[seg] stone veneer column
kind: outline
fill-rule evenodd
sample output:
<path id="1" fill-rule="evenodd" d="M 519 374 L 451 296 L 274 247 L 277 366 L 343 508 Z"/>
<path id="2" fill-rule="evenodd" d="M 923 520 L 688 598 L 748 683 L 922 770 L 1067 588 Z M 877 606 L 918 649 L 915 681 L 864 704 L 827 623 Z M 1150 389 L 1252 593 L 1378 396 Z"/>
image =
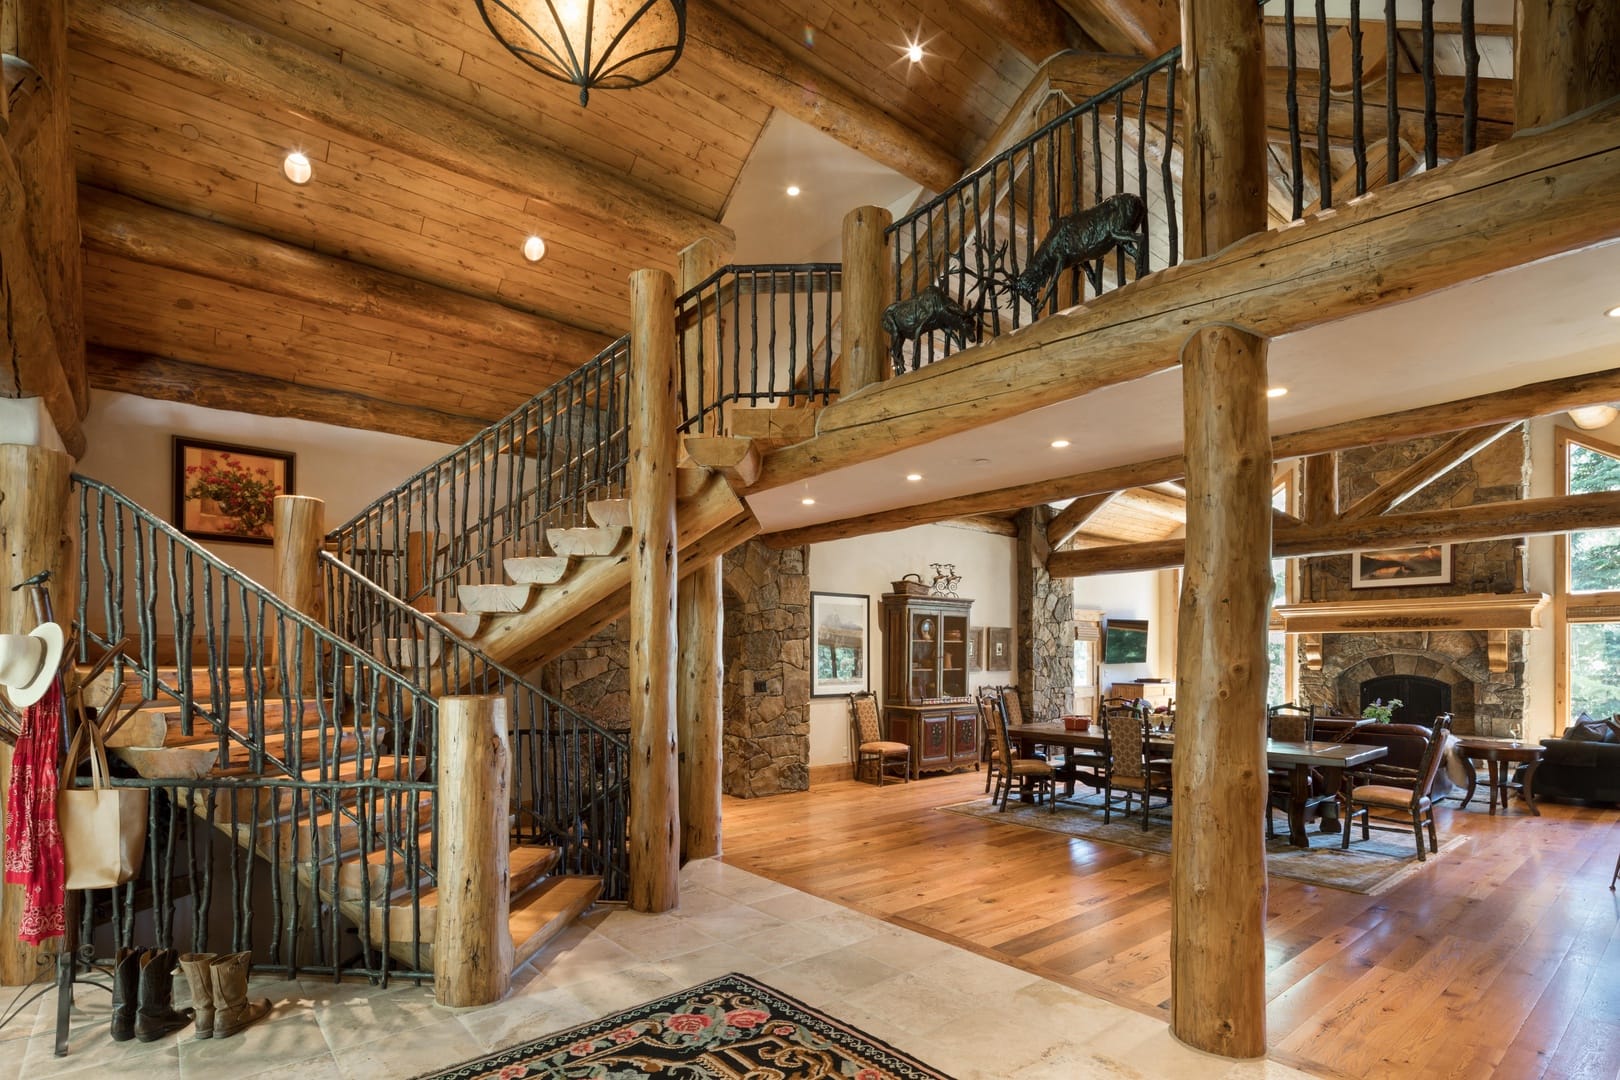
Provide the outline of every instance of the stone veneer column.
<path id="1" fill-rule="evenodd" d="M 1046 527 L 1053 514 L 1051 507 L 1041 506 L 1022 511 L 1017 518 L 1018 535 L 1015 558 L 1017 574 L 1016 650 L 1019 693 L 1032 717 L 1045 719 L 1072 712 L 1074 679 L 1073 658 L 1073 582 L 1066 578 L 1051 578 L 1044 565 L 1050 549 L 1046 539 Z"/>

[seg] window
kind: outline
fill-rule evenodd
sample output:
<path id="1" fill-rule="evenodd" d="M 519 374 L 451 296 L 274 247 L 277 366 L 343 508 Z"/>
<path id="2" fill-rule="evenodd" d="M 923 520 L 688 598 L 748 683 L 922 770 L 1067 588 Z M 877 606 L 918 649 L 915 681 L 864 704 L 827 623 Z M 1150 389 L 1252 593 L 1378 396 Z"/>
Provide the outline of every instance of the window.
<path id="1" fill-rule="evenodd" d="M 1294 668 L 1294 639 L 1280 631 L 1268 631 L 1268 676 L 1267 703 L 1273 705 L 1293 701 L 1296 676 Z M 1271 562 L 1273 581 L 1272 606 L 1288 603 L 1296 598 L 1297 559 L 1275 559 Z M 1278 475 L 1273 488 L 1272 507 L 1288 514 L 1294 512 L 1297 502 L 1296 467 L 1291 465 Z"/>
<path id="2" fill-rule="evenodd" d="M 1620 616 L 1620 529 L 1574 531 L 1556 538 L 1557 563 L 1554 585 L 1555 707 L 1555 734 L 1582 712 L 1594 717 L 1608 717 L 1620 712 Z M 1620 448 L 1566 428 L 1557 428 L 1556 441 L 1560 491 L 1565 494 L 1584 494 L 1620 490 Z"/>

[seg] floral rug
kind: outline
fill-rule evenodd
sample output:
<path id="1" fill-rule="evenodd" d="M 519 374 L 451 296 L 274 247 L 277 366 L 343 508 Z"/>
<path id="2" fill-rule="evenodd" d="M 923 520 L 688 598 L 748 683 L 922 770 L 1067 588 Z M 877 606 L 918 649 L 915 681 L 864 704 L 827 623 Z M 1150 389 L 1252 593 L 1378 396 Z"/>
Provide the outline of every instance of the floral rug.
<path id="1" fill-rule="evenodd" d="M 424 1075 L 417 1080 L 517 1080 L 521 1078 L 584 1080 L 636 1080 L 646 1077 L 727 1080 L 762 1077 L 803 1080 L 948 1080 L 948 1076 L 864 1033 L 746 976 L 733 973 L 674 994 L 447 1070 Z"/>
<path id="2" fill-rule="evenodd" d="M 1277 838 L 1267 841 L 1267 874 L 1362 894 L 1380 894 L 1432 864 L 1467 840 L 1466 835 L 1440 836 L 1439 852 L 1420 862 L 1411 836 L 1374 830 L 1364 842 L 1359 824 L 1354 828 L 1349 849 L 1341 849 L 1341 833 L 1321 834 L 1313 825 L 1308 832 L 1310 848 L 1296 848 L 1288 843 L 1286 822 L 1277 815 Z M 1167 810 L 1155 809 L 1149 830 L 1142 830 L 1139 809 L 1127 818 L 1116 807 L 1112 822 L 1105 824 L 1099 796 L 1088 795 L 1080 799 L 1060 800 L 1055 810 L 1010 800 L 1004 814 L 986 798 L 936 808 L 997 823 L 1035 828 L 1169 855 L 1171 832 Z"/>

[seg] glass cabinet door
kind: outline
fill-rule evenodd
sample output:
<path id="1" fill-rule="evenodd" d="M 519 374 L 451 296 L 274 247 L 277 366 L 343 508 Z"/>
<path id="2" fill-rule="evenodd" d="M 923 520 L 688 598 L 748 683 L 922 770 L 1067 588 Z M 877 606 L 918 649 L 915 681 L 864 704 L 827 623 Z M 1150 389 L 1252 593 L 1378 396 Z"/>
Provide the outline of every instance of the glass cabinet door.
<path id="1" fill-rule="evenodd" d="M 953 697 L 967 697 L 967 620 L 964 616 L 946 615 L 941 617 L 942 696 Z"/>
<path id="2" fill-rule="evenodd" d="M 939 616 L 929 613 L 913 613 L 911 617 L 911 665 L 910 680 L 913 698 L 934 698 L 940 696 L 938 671 L 940 626 Z"/>

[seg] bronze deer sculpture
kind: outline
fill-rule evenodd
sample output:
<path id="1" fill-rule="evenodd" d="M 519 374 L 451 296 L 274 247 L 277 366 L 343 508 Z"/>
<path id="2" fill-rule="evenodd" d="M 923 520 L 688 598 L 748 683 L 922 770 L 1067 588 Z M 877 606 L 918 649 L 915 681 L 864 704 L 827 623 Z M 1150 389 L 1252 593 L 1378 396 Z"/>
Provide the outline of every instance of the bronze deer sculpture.
<path id="1" fill-rule="evenodd" d="M 1038 310 L 1047 302 L 1062 272 L 1076 265 L 1082 265 L 1095 293 L 1101 293 L 1102 261 L 1116 246 L 1135 259 L 1146 238 L 1144 226 L 1146 210 L 1143 200 L 1135 194 L 1121 193 L 1109 197 L 1091 207 L 1060 218 L 1042 241 L 1029 263 L 1011 281 L 1012 290 Z"/>
<path id="2" fill-rule="evenodd" d="M 917 340 L 934 331 L 945 331 L 948 342 L 953 341 L 958 349 L 965 347 L 967 340 L 980 341 L 982 334 L 982 319 L 986 307 L 993 294 L 1008 285 L 995 270 L 1007 247 L 1003 242 L 990 259 L 991 271 L 987 274 L 981 274 L 966 267 L 959 254 L 951 256 L 944 272 L 937 281 L 926 285 L 911 297 L 889 305 L 883 312 L 882 324 L 890 339 L 891 358 L 896 374 L 904 374 L 903 347 L 906 341 Z M 967 274 L 981 287 L 973 308 L 966 308 L 951 298 L 945 287 L 953 272 Z M 957 260 L 957 269 L 953 271 L 950 263 Z"/>

